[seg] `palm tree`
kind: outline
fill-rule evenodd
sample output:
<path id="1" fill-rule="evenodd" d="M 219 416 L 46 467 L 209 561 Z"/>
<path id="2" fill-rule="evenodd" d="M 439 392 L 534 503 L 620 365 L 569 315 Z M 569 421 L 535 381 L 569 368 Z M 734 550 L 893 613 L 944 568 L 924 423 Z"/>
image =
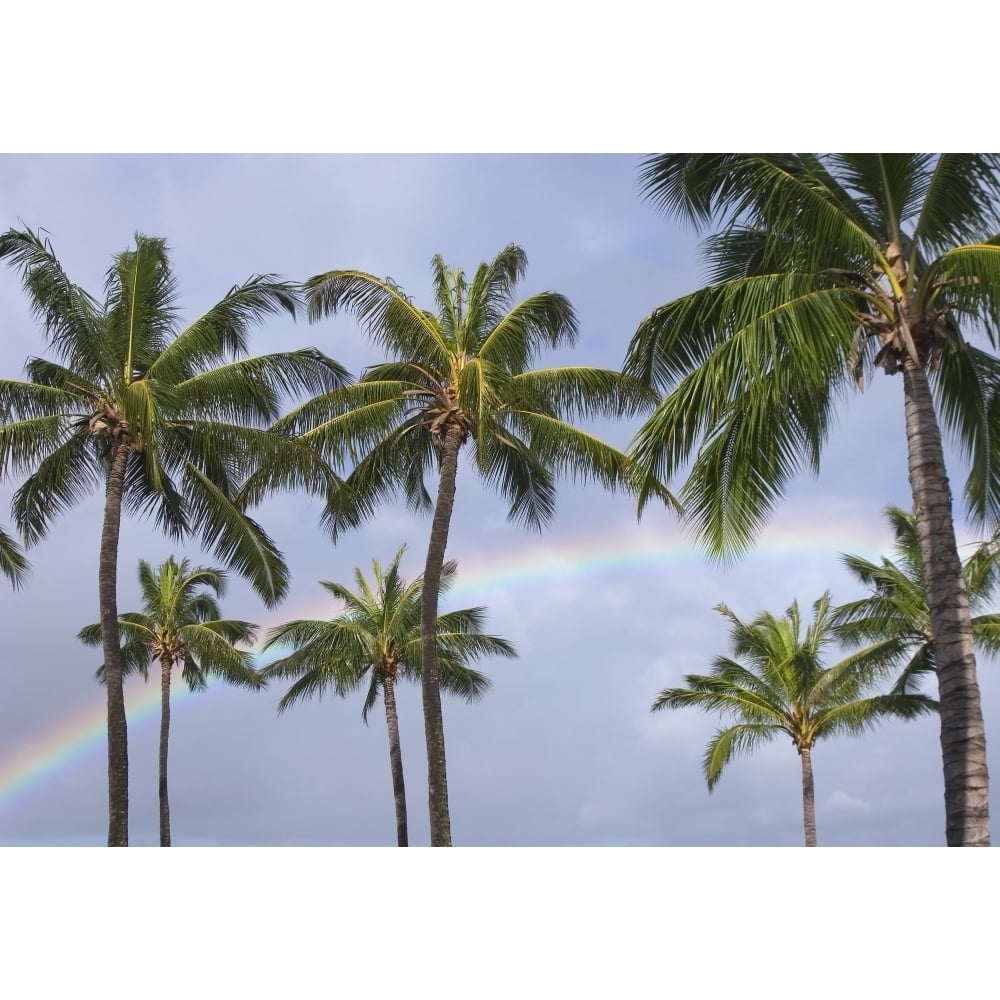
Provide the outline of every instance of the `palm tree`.
<path id="1" fill-rule="evenodd" d="M 406 802 L 395 692 L 396 681 L 420 678 L 421 650 L 420 618 L 422 579 L 408 584 L 399 575 L 399 563 L 406 546 L 400 548 L 386 572 L 373 560 L 374 588 L 357 567 L 355 571 L 356 592 L 341 584 L 322 581 L 322 585 L 345 606 L 338 616 L 328 621 L 298 620 L 269 630 L 263 650 L 279 645 L 294 646 L 294 652 L 262 669 L 263 677 L 298 678 L 278 704 L 280 713 L 299 700 L 333 689 L 340 697 L 365 686 L 367 690 L 361 718 L 365 721 L 381 694 L 385 707 L 395 807 L 398 847 L 408 846 Z M 515 649 L 507 640 L 482 633 L 485 609 L 478 607 L 445 613 L 437 618 L 436 639 L 441 688 L 472 701 L 480 699 L 490 685 L 488 678 L 468 666 L 469 662 L 490 655 L 515 657 Z M 440 587 L 444 593 L 455 578 L 456 563 L 447 561 L 441 568 Z"/>
<path id="2" fill-rule="evenodd" d="M 168 760 L 171 674 L 174 667 L 179 665 L 182 677 L 192 691 L 206 689 L 208 675 L 216 675 L 230 683 L 256 690 L 264 684 L 254 667 L 252 654 L 236 645 L 253 643 L 258 628 L 248 622 L 222 618 L 216 598 L 224 596 L 226 573 L 213 567 L 192 567 L 186 558 L 178 562 L 171 556 L 154 570 L 146 561 L 139 561 L 138 575 L 144 611 L 123 614 L 118 621 L 122 638 L 121 660 L 123 674 L 141 673 L 147 679 L 149 661 L 159 661 L 161 669 L 161 721 L 159 751 L 160 846 L 171 847 L 170 817 L 168 791 Z M 101 624 L 97 623 L 83 628 L 77 637 L 88 646 L 102 645 Z M 106 671 L 102 664 L 97 677 L 106 682 Z"/>
<path id="3" fill-rule="evenodd" d="M 451 839 L 435 627 L 440 583 L 454 503 L 459 454 L 468 443 L 476 472 L 509 501 L 509 518 L 539 529 L 555 515 L 555 477 L 564 472 L 611 487 L 634 486 L 630 461 L 623 453 L 568 422 L 577 417 L 631 415 L 652 404 L 651 394 L 620 373 L 584 367 L 528 368 L 543 348 L 574 345 L 578 326 L 569 300 L 553 291 L 539 293 L 515 304 L 514 288 L 527 269 L 524 251 L 510 244 L 492 262 L 480 264 L 471 281 L 436 255 L 432 264 L 436 313 L 418 309 L 391 280 L 352 270 L 337 270 L 314 276 L 306 284 L 310 320 L 344 311 L 353 312 L 372 339 L 394 359 L 367 369 L 358 385 L 306 404 L 277 425 L 325 454 L 328 448 L 337 456 L 348 446 L 359 459 L 328 511 L 327 521 L 335 533 L 370 516 L 379 504 L 402 491 L 412 509 L 434 509 L 422 586 L 422 693 L 427 750 L 431 844 L 450 847 Z M 437 493 L 433 504 L 423 481 L 426 471 L 437 470 Z"/>
<path id="4" fill-rule="evenodd" d="M 323 491 L 333 488 L 333 473 L 301 444 L 266 428 L 277 418 L 285 395 L 326 392 L 347 381 L 344 370 L 314 349 L 247 358 L 247 335 L 252 326 L 279 310 L 296 313 L 296 287 L 270 276 L 257 276 L 231 289 L 219 303 L 184 328 L 179 325 L 176 283 L 165 241 L 137 234 L 134 247 L 113 257 L 101 302 L 68 279 L 49 242 L 34 232 L 10 230 L 0 236 L 0 257 L 15 267 L 56 360 L 28 359 L 26 381 L 0 380 L 0 476 L 30 474 L 13 498 L 13 520 L 29 547 L 44 537 L 54 517 L 99 487 L 105 494 L 98 577 L 102 643 L 107 676 L 109 777 L 109 846 L 128 844 L 128 762 L 116 592 L 118 542 L 122 509 L 135 514 L 154 514 L 159 525 L 175 538 L 197 533 L 216 556 L 247 578 L 269 606 L 279 601 L 287 590 L 288 572 L 275 545 L 235 498 L 243 477 L 260 465 L 268 470 L 270 483 L 302 484 Z"/>
<path id="5" fill-rule="evenodd" d="M 826 594 L 813 604 L 813 619 L 804 632 L 797 602 L 793 602 L 782 619 L 765 612 L 746 624 L 722 603 L 715 608 L 729 620 L 732 651 L 745 662 L 725 656 L 715 658 L 710 675 L 687 675 L 684 687 L 663 689 L 652 705 L 653 711 L 690 705 L 739 720 L 718 732 L 706 748 L 702 767 L 711 792 L 726 765 L 735 755 L 747 753 L 782 734 L 790 738 L 801 759 L 805 845 L 816 846 L 816 833 L 812 749 L 818 739 L 834 735 L 864 733 L 884 717 L 913 718 L 934 710 L 937 704 L 923 694 L 900 692 L 863 697 L 899 658 L 899 647 L 890 639 L 859 650 L 829 668 L 822 665 L 822 653 L 836 636 L 831 621 L 830 594 Z"/>
<path id="6" fill-rule="evenodd" d="M 629 347 L 626 369 L 666 394 L 633 442 L 633 456 L 646 473 L 661 481 L 691 463 L 681 497 L 713 554 L 726 556 L 745 551 L 794 474 L 806 464 L 816 469 L 837 406 L 872 368 L 901 375 L 910 478 L 938 663 L 947 842 L 951 845 L 989 844 L 986 749 L 969 611 L 953 527 L 951 499 L 937 414 L 972 464 L 965 495 L 975 516 L 994 521 L 1000 512 L 1000 359 L 966 339 L 965 335 L 1000 323 L 1000 156 L 963 154 L 805 154 L 801 155 L 667 154 L 645 160 L 642 176 L 645 193 L 663 212 L 721 229 L 705 243 L 712 284 L 659 308 L 641 323 Z"/>
<path id="7" fill-rule="evenodd" d="M 0 527 L 0 573 L 7 577 L 14 588 L 21 587 L 28 572 L 28 564 L 21 547 L 11 535 Z"/>
<path id="8" fill-rule="evenodd" d="M 871 591 L 866 597 L 840 606 L 832 617 L 840 640 L 854 646 L 891 637 L 913 653 L 900 680 L 901 691 L 936 669 L 934 639 L 924 581 L 923 563 L 914 515 L 891 505 L 885 512 L 895 533 L 894 560 L 883 557 L 879 564 L 851 554 L 843 557 L 844 565 Z M 992 541 L 981 544 L 963 564 L 964 583 L 969 602 L 976 656 L 1000 654 L 1000 614 L 987 611 L 1000 578 L 1000 546 Z"/>

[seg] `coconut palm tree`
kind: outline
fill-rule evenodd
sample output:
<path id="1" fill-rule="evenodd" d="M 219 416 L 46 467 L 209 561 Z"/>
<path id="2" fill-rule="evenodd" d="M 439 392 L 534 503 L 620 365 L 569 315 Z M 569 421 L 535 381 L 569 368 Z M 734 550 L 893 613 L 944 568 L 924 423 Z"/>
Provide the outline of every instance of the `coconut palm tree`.
<path id="1" fill-rule="evenodd" d="M 346 371 L 314 349 L 247 358 L 248 334 L 253 326 L 278 311 L 296 312 L 296 287 L 271 276 L 256 276 L 230 290 L 215 306 L 186 326 L 179 323 L 176 280 L 164 240 L 137 234 L 134 247 L 114 256 L 100 301 L 70 281 L 47 239 L 28 229 L 0 234 L 0 257 L 18 270 L 34 314 L 40 322 L 54 359 L 29 358 L 26 381 L 0 380 L 0 476 L 29 474 L 12 499 L 13 520 L 28 546 L 44 538 L 54 517 L 100 487 L 105 496 L 98 574 L 102 642 L 107 676 L 109 777 L 109 846 L 128 843 L 128 763 L 116 593 L 118 540 L 122 512 L 155 515 L 158 525 L 177 538 L 195 533 L 218 558 L 247 578 L 268 605 L 275 605 L 287 590 L 288 575 L 278 548 L 235 498 L 244 478 L 259 466 L 268 469 L 269 483 L 305 485 L 326 492 L 336 479 L 326 465 L 290 437 L 268 430 L 287 395 L 324 393 L 346 382 Z"/>
<path id="2" fill-rule="evenodd" d="M 392 281 L 354 270 L 335 270 L 314 276 L 306 282 L 310 320 L 346 311 L 354 313 L 371 338 L 393 358 L 366 370 L 358 384 L 294 410 L 279 426 L 324 453 L 338 455 L 348 446 L 359 459 L 328 511 L 327 520 L 334 533 L 371 515 L 379 504 L 401 492 L 414 509 L 434 509 L 422 586 L 422 680 L 432 845 L 449 847 L 451 839 L 435 627 L 440 583 L 454 503 L 459 456 L 466 444 L 475 470 L 509 502 L 509 518 L 539 529 L 555 515 L 556 479 L 563 472 L 611 487 L 633 486 L 631 464 L 623 453 L 569 422 L 577 417 L 630 415 L 652 404 L 652 394 L 621 373 L 585 367 L 529 368 L 542 350 L 575 344 L 578 324 L 566 297 L 547 290 L 516 303 L 513 290 L 526 271 L 526 254 L 512 244 L 477 269 L 471 281 L 437 255 L 431 263 L 436 313 L 417 308 Z M 433 468 L 437 474 L 437 493 L 432 503 L 423 475 Z"/>
<path id="3" fill-rule="evenodd" d="M 122 614 L 119 620 L 122 643 L 121 657 L 123 674 L 140 673 L 146 679 L 150 661 L 158 661 L 161 669 L 161 719 L 159 753 L 160 846 L 171 847 L 168 775 L 171 676 L 174 667 L 180 667 L 182 677 L 191 691 L 206 689 L 208 675 L 217 676 L 232 684 L 258 690 L 264 683 L 253 665 L 252 653 L 237 647 L 253 643 L 258 627 L 245 621 L 222 619 L 217 599 L 223 596 L 226 583 L 225 571 L 211 567 L 192 567 L 186 558 L 178 562 L 171 556 L 155 569 L 140 559 L 138 575 L 144 611 Z M 83 628 L 77 637 L 88 646 L 101 646 L 102 638 L 100 622 Z M 106 669 L 102 664 L 97 673 L 102 682 L 106 682 Z"/>
<path id="4" fill-rule="evenodd" d="M 691 706 L 736 719 L 733 725 L 719 730 L 706 748 L 702 767 L 711 792 L 728 762 L 736 755 L 750 753 L 758 746 L 781 735 L 790 738 L 801 759 L 805 846 L 817 846 L 812 751 L 818 739 L 835 735 L 863 733 L 885 717 L 913 718 L 934 710 L 937 704 L 923 694 L 900 692 L 864 696 L 898 660 L 899 648 L 891 639 L 860 649 L 828 668 L 822 665 L 823 650 L 835 639 L 828 593 L 813 604 L 813 618 L 803 634 L 801 614 L 795 601 L 780 619 L 765 612 L 746 624 L 722 603 L 715 608 L 729 620 L 732 652 L 743 661 L 725 656 L 715 658 L 710 675 L 689 675 L 684 678 L 686 686 L 661 690 L 650 710 Z"/>
<path id="5" fill-rule="evenodd" d="M 407 813 L 395 689 L 397 681 L 419 679 L 421 660 L 420 620 L 422 579 L 407 584 L 398 571 L 405 547 L 401 547 L 386 571 L 373 559 L 374 587 L 357 567 L 355 571 L 356 592 L 341 584 L 320 581 L 333 597 L 343 603 L 344 609 L 331 620 L 297 620 L 269 630 L 263 650 L 279 645 L 292 646 L 295 651 L 262 669 L 263 677 L 298 678 L 277 705 L 281 713 L 297 701 L 332 690 L 341 696 L 366 687 L 362 716 L 365 723 L 380 694 L 384 702 L 389 741 L 389 755 L 394 795 L 398 846 L 408 846 Z M 507 640 L 482 633 L 485 609 L 477 607 L 442 614 L 437 618 L 436 639 L 441 689 L 473 701 L 481 698 L 490 685 L 488 678 L 467 665 L 484 656 L 516 657 L 515 649 Z M 439 581 L 442 594 L 455 578 L 456 564 L 450 561 L 443 564 Z"/>
<path id="6" fill-rule="evenodd" d="M 935 671 L 934 639 L 924 581 L 923 564 L 915 518 L 911 513 L 891 505 L 885 512 L 895 533 L 894 559 L 883 557 L 879 564 L 855 555 L 844 555 L 844 564 L 870 592 L 866 597 L 840 606 L 832 618 L 841 641 L 856 646 L 890 637 L 897 639 L 912 655 L 900 680 L 901 690 L 907 690 L 924 676 Z M 978 656 L 1000 654 L 1000 614 L 989 611 L 1000 576 L 1000 547 L 994 540 L 980 545 L 962 565 L 965 589 L 969 599 L 974 645 Z"/>
<path id="7" fill-rule="evenodd" d="M 641 323 L 629 348 L 625 370 L 663 391 L 664 398 L 632 443 L 636 463 L 658 481 L 688 468 L 681 498 L 712 553 L 726 556 L 745 551 L 795 473 L 806 465 L 816 469 L 837 408 L 872 369 L 901 375 L 910 479 L 936 647 L 946 808 L 946 840 L 951 846 L 989 844 L 986 750 L 969 610 L 956 543 L 939 418 L 971 461 L 966 496 L 974 516 L 995 522 L 1000 506 L 1000 359 L 966 337 L 1000 324 L 1000 156 L 964 154 L 667 154 L 646 159 L 641 173 L 645 194 L 666 214 L 719 230 L 704 244 L 712 284 L 657 309 Z"/>

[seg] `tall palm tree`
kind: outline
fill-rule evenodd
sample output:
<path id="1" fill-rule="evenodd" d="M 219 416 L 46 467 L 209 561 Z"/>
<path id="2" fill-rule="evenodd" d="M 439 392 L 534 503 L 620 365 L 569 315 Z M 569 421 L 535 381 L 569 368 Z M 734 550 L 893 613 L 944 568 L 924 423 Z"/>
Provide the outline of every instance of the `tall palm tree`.
<path id="1" fill-rule="evenodd" d="M 895 534 L 894 559 L 883 557 L 879 564 L 855 555 L 844 555 L 843 562 L 859 581 L 871 590 L 867 596 L 839 607 L 832 618 L 841 641 L 856 646 L 891 636 L 913 653 L 900 680 L 904 689 L 936 669 L 934 639 L 924 580 L 924 570 L 915 517 L 910 513 L 892 505 L 885 511 Z M 974 644 L 978 656 L 1000 654 L 1000 613 L 989 611 L 1000 577 L 1000 547 L 994 540 L 980 544 L 963 564 L 963 577 L 969 600 Z"/>
<path id="2" fill-rule="evenodd" d="M 298 678 L 278 704 L 280 713 L 299 700 L 333 689 L 340 697 L 360 688 L 367 687 L 362 716 L 365 722 L 381 693 L 385 708 L 395 806 L 398 847 L 408 846 L 407 813 L 395 689 L 396 681 L 420 678 L 421 652 L 420 620 L 422 579 L 407 584 L 398 573 L 403 546 L 384 574 L 378 561 L 373 560 L 374 588 L 357 567 L 355 571 L 356 592 L 341 584 L 321 581 L 330 594 L 345 606 L 333 620 L 297 620 L 268 631 L 263 650 L 279 645 L 295 647 L 292 653 L 262 669 L 263 677 Z M 486 609 L 474 607 L 439 615 L 435 632 L 441 688 L 471 701 L 481 698 L 490 685 L 489 679 L 467 664 L 490 654 L 513 658 L 517 652 L 507 640 L 481 632 Z M 454 579 L 457 564 L 447 561 L 441 568 L 441 593 L 445 592 Z"/>
<path id="3" fill-rule="evenodd" d="M 635 440 L 632 453 L 645 472 L 661 480 L 691 463 L 682 498 L 713 553 L 728 556 L 746 549 L 794 474 L 807 464 L 816 470 L 836 408 L 873 368 L 901 375 L 910 479 L 937 655 L 948 844 L 989 844 L 986 749 L 969 611 L 954 533 L 951 499 L 937 414 L 971 462 L 966 494 L 973 515 L 994 522 L 1000 510 L 1000 359 L 967 339 L 967 334 L 998 328 L 1000 318 L 1000 156 L 963 154 L 666 154 L 646 160 L 641 174 L 645 193 L 664 213 L 719 230 L 705 243 L 712 284 L 655 310 L 636 330 L 625 367 L 666 394 Z"/>
<path id="4" fill-rule="evenodd" d="M 823 650 L 834 640 L 829 593 L 813 604 L 813 618 L 803 634 L 799 607 L 794 601 L 781 619 L 765 612 L 746 624 L 723 604 L 715 608 L 729 620 L 732 652 L 743 661 L 724 656 L 715 658 L 710 675 L 689 675 L 684 678 L 686 686 L 661 690 L 650 710 L 691 706 L 738 720 L 731 726 L 719 730 L 706 748 L 702 768 L 711 791 L 729 760 L 781 735 L 789 736 L 801 759 L 805 846 L 817 846 L 812 751 L 818 739 L 835 735 L 864 733 L 887 715 L 908 719 L 933 711 L 937 704 L 923 694 L 896 691 L 863 697 L 898 659 L 899 647 L 889 639 L 853 653 L 829 668 L 822 665 Z"/>
<path id="5" fill-rule="evenodd" d="M 268 605 L 274 605 L 287 591 L 288 573 L 276 546 L 235 497 L 244 477 L 262 465 L 274 482 L 299 483 L 324 492 L 333 487 L 333 473 L 301 444 L 268 429 L 287 395 L 324 393 L 346 382 L 345 371 L 314 349 L 246 358 L 250 328 L 278 311 L 296 312 L 296 287 L 271 276 L 256 276 L 230 290 L 215 306 L 186 326 L 179 323 L 176 281 L 164 240 L 137 234 L 134 246 L 112 258 L 101 302 L 68 279 L 48 240 L 28 229 L 0 234 L 0 257 L 18 270 L 35 317 L 40 321 L 54 360 L 28 359 L 26 381 L 0 380 L 0 476 L 29 474 L 12 501 L 13 521 L 29 547 L 45 536 L 53 518 L 99 487 L 105 495 L 98 575 L 102 643 L 107 675 L 109 779 L 109 845 L 126 846 L 128 841 L 128 762 L 116 592 L 118 542 L 122 509 L 135 514 L 154 514 L 160 527 L 176 538 L 196 532 L 217 557 L 246 577 Z"/>
<path id="6" fill-rule="evenodd" d="M 578 417 L 631 415 L 652 404 L 651 393 L 620 373 L 585 367 L 529 368 L 542 350 L 575 344 L 578 324 L 566 297 L 548 290 L 515 303 L 514 288 L 527 269 L 524 251 L 510 244 L 490 262 L 479 264 L 471 282 L 436 255 L 432 268 L 436 314 L 416 307 L 392 281 L 354 270 L 336 270 L 314 276 L 306 282 L 310 320 L 345 311 L 354 313 L 371 338 L 394 359 L 367 369 L 358 385 L 303 405 L 278 425 L 322 452 L 331 449 L 336 456 L 349 446 L 359 459 L 327 514 L 334 533 L 371 515 L 379 504 L 402 491 L 412 509 L 434 509 L 422 585 L 422 692 L 427 750 L 431 838 L 433 846 L 451 845 L 444 738 L 435 629 L 440 582 L 454 503 L 459 454 L 467 444 L 476 472 L 509 501 L 509 518 L 539 529 L 554 516 L 557 475 L 566 473 L 611 487 L 634 486 L 630 461 L 622 452 L 568 422 Z M 433 504 L 423 480 L 429 469 L 437 471 L 437 490 Z"/>
<path id="7" fill-rule="evenodd" d="M 192 567 L 186 558 L 178 562 L 171 556 L 154 570 L 146 561 L 139 561 L 138 574 L 144 611 L 122 614 L 119 620 L 122 643 L 121 657 L 123 674 L 138 673 L 147 678 L 149 661 L 158 661 L 161 669 L 161 718 L 159 753 L 160 846 L 171 847 L 168 775 L 171 676 L 174 667 L 180 667 L 182 677 L 191 691 L 206 689 L 208 675 L 218 676 L 232 684 L 256 690 L 264 685 L 260 674 L 254 669 L 252 653 L 237 647 L 253 643 L 257 627 L 242 620 L 222 619 L 218 603 L 225 591 L 226 573 L 214 567 Z M 101 624 L 97 623 L 83 628 L 77 637 L 88 646 L 102 645 Z M 104 666 L 98 669 L 99 679 L 106 682 L 106 671 Z"/>

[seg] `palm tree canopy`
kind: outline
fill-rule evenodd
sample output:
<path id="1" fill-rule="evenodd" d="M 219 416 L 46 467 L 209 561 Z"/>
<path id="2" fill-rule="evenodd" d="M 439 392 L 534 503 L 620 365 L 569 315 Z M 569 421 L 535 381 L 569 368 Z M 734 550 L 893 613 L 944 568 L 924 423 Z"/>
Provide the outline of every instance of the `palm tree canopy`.
<path id="1" fill-rule="evenodd" d="M 855 646 L 892 636 L 914 653 L 900 680 L 904 686 L 918 681 L 921 676 L 936 669 L 932 626 L 924 579 L 924 564 L 920 549 L 915 516 L 911 513 L 890 505 L 886 513 L 895 534 L 893 558 L 884 557 L 877 563 L 855 555 L 843 555 L 843 563 L 870 592 L 866 597 L 840 606 L 832 618 L 840 640 Z M 1000 548 L 994 540 L 980 544 L 963 564 L 963 576 L 972 614 L 973 640 L 978 654 L 1000 655 L 1000 614 L 989 610 L 1000 578 Z"/>
<path id="2" fill-rule="evenodd" d="M 348 382 L 347 371 L 314 348 L 247 358 L 250 328 L 279 311 L 296 315 L 298 288 L 271 275 L 258 275 L 231 289 L 221 301 L 189 325 L 180 325 L 176 282 L 165 240 L 136 234 L 134 247 L 115 256 L 108 272 L 101 301 L 70 281 L 47 239 L 29 229 L 0 234 L 0 256 L 18 270 L 34 314 L 42 326 L 54 359 L 29 358 L 24 381 L 0 380 L 0 477 L 28 475 L 13 499 L 13 520 L 28 546 L 45 537 L 53 518 L 105 483 L 113 454 L 123 444 L 129 449 L 123 496 L 124 510 L 151 515 L 174 538 L 195 532 L 216 555 L 247 578 L 266 602 L 274 605 L 287 591 L 287 570 L 275 545 L 237 499 L 243 480 L 258 466 L 269 470 L 269 482 L 300 486 L 326 493 L 337 486 L 333 471 L 307 448 L 270 429 L 286 398 L 328 392 Z"/>
<path id="3" fill-rule="evenodd" d="M 804 628 L 797 601 L 779 618 L 765 611 L 750 622 L 744 622 L 722 603 L 715 608 L 728 620 L 733 657 L 717 656 L 708 675 L 686 675 L 685 686 L 661 690 L 650 710 L 691 706 L 736 720 L 734 724 L 718 731 L 707 747 L 702 767 L 710 790 L 714 788 L 729 761 L 784 733 L 800 751 L 811 748 L 817 740 L 834 735 L 863 733 L 885 717 L 913 718 L 934 710 L 937 703 L 922 694 L 898 691 L 871 695 L 866 692 L 891 675 L 900 657 L 900 647 L 891 639 L 871 644 L 828 667 L 823 665 L 823 653 L 836 640 L 829 593 L 814 602 L 812 621 Z"/>
<path id="4" fill-rule="evenodd" d="M 406 547 L 401 547 L 385 572 L 377 560 L 373 560 L 373 584 L 356 567 L 354 591 L 339 583 L 321 581 L 325 589 L 344 606 L 341 612 L 330 620 L 296 620 L 269 630 L 262 650 L 278 646 L 291 647 L 295 651 L 261 669 L 263 678 L 297 678 L 278 704 L 280 713 L 301 699 L 321 695 L 330 690 L 342 697 L 367 685 L 363 714 L 365 720 L 378 699 L 386 676 L 412 681 L 420 677 L 421 659 L 420 613 L 422 577 L 408 583 L 401 577 L 398 566 Z M 479 700 L 491 686 L 488 678 L 468 665 L 488 656 L 516 657 L 516 650 L 508 640 L 484 633 L 485 608 L 473 607 L 441 614 L 438 619 L 437 644 L 442 689 L 471 701 Z M 458 566 L 452 561 L 445 564 L 441 582 L 445 591 L 454 581 Z"/>
<path id="5" fill-rule="evenodd" d="M 681 499 L 713 555 L 731 556 L 747 549 L 792 476 L 806 466 L 816 470 L 836 408 L 874 367 L 894 374 L 908 355 L 928 367 L 943 424 L 970 461 L 966 497 L 973 516 L 994 521 L 1000 513 L 1000 360 L 968 339 L 972 333 L 985 333 L 992 346 L 1000 315 L 1000 162 L 996 155 L 924 154 L 669 154 L 646 159 L 641 176 L 644 193 L 659 210 L 701 226 L 720 227 L 703 245 L 712 284 L 658 308 L 640 324 L 629 347 L 625 371 L 663 392 L 664 398 L 632 443 L 632 452 L 643 474 L 660 483 L 691 463 Z"/>
<path id="6" fill-rule="evenodd" d="M 377 506 L 401 491 L 413 510 L 432 507 L 424 476 L 436 463 L 448 428 L 457 427 L 463 444 L 469 442 L 478 474 L 507 499 L 511 519 L 539 529 L 555 512 L 555 479 L 562 474 L 598 482 L 609 488 L 635 487 L 633 464 L 623 453 L 569 422 L 577 418 L 614 417 L 649 411 L 655 396 L 635 379 L 614 371 L 585 367 L 530 368 L 543 350 L 575 345 L 578 331 L 574 311 L 565 296 L 547 290 L 517 302 L 513 293 L 527 266 L 523 249 L 510 244 L 492 262 L 480 264 L 471 281 L 437 255 L 432 262 L 435 313 L 418 308 L 393 281 L 355 270 L 337 270 L 314 276 L 306 284 L 310 320 L 344 311 L 353 312 L 371 337 L 392 359 L 367 369 L 358 384 L 305 403 L 278 424 L 280 430 L 296 434 L 324 454 L 356 456 L 354 468 L 326 517 L 334 534 L 371 516 Z M 654 483 L 649 490 L 673 505 L 671 495 Z"/>
<path id="7" fill-rule="evenodd" d="M 164 658 L 172 665 L 181 665 L 183 679 L 191 690 L 205 689 L 209 675 L 215 675 L 232 684 L 251 689 L 262 688 L 263 679 L 253 666 L 252 652 L 238 647 L 253 644 L 258 628 L 249 622 L 222 618 L 217 599 L 225 594 L 226 572 L 214 567 L 192 566 L 186 557 L 179 562 L 170 557 L 155 569 L 145 561 L 139 561 L 138 575 L 144 611 L 121 614 L 119 624 L 122 640 L 122 675 L 139 673 L 146 679 L 150 662 L 163 662 Z M 100 647 L 102 640 L 100 623 L 85 626 L 77 635 L 85 645 Z M 104 665 L 96 673 L 103 683 Z"/>

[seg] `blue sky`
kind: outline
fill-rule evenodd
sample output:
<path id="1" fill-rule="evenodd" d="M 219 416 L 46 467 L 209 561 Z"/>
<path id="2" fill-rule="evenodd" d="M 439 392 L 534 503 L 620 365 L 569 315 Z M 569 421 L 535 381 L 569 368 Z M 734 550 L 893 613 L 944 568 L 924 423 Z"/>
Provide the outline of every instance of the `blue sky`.
<path id="1" fill-rule="evenodd" d="M 461 476 L 448 554 L 460 564 L 454 603 L 487 605 L 490 630 L 517 643 L 520 660 L 484 664 L 495 685 L 484 703 L 445 705 L 450 792 L 456 843 L 472 845 L 793 845 L 801 841 L 798 757 L 782 742 L 731 766 L 712 796 L 705 789 L 698 761 L 716 722 L 695 712 L 648 713 L 655 694 L 727 651 L 728 631 L 713 605 L 724 601 L 743 618 L 813 601 L 828 588 L 839 601 L 861 595 L 839 566 L 840 551 L 875 555 L 891 541 L 881 510 L 890 502 L 908 506 L 900 385 L 882 378 L 844 410 L 817 478 L 798 479 L 753 553 L 729 569 L 709 563 L 672 514 L 652 508 L 638 525 L 629 498 L 565 483 L 556 522 L 539 537 L 505 521 L 504 505 L 467 474 Z M 235 283 L 261 270 L 297 279 L 340 266 L 393 276 L 417 302 L 430 302 L 429 263 L 435 252 L 469 271 L 513 240 L 526 249 L 529 265 L 520 295 L 550 288 L 568 295 L 580 319 L 580 343 L 552 360 L 618 368 L 637 322 L 656 305 L 695 287 L 700 278 L 695 236 L 658 217 L 638 196 L 636 155 L 418 156 L 257 156 L 3 157 L 0 161 L 0 218 L 48 230 L 60 260 L 76 281 L 97 291 L 109 258 L 139 231 L 168 237 L 187 319 L 195 317 Z M 380 713 L 363 726 L 359 701 L 328 699 L 275 716 L 280 687 L 256 696 L 216 685 L 206 694 L 179 700 L 171 732 L 171 800 L 175 843 L 237 845 L 378 845 L 395 839 L 385 731 Z M 101 499 L 97 496 L 58 523 L 32 554 L 34 575 L 22 593 L 0 592 L 9 631 L 0 722 L 0 761 L 16 754 L 102 698 L 91 676 L 93 655 L 72 638 L 79 627 L 97 618 L 95 578 Z M 942 795 L 936 720 L 885 725 L 863 740 L 823 743 L 815 753 L 819 839 L 829 845 L 934 845 L 943 842 Z M 421 570 L 429 523 L 398 507 L 385 507 L 372 524 L 333 546 L 318 528 L 318 508 L 290 495 L 268 502 L 259 517 L 286 554 L 295 581 L 286 603 L 270 612 L 235 578 L 223 603 L 227 614 L 271 626 L 292 618 L 332 614 L 319 579 L 352 581 L 354 567 L 387 560 L 406 542 L 405 573 Z M 0 808 L 0 842 L 100 844 L 105 835 L 106 761 L 98 748 Z M 315 345 L 356 372 L 378 359 L 351 319 L 318 322 L 275 320 L 254 335 L 254 351 Z M 132 842 L 156 843 L 156 717 L 148 712 L 130 730 Z M 419 692 L 401 693 L 401 728 L 413 842 L 427 840 Z M 0 272 L 4 376 L 16 377 L 26 356 L 41 349 L 14 273 Z M 146 522 L 129 522 L 122 532 L 120 608 L 136 606 L 135 566 L 140 557 L 156 563 L 172 552 L 212 561 L 192 545 L 178 551 Z M 982 669 L 987 725 L 1000 711 L 993 669 Z M 627 444 L 635 423 L 596 427 L 616 444 Z M 139 683 L 128 690 L 134 704 L 144 693 Z"/>

